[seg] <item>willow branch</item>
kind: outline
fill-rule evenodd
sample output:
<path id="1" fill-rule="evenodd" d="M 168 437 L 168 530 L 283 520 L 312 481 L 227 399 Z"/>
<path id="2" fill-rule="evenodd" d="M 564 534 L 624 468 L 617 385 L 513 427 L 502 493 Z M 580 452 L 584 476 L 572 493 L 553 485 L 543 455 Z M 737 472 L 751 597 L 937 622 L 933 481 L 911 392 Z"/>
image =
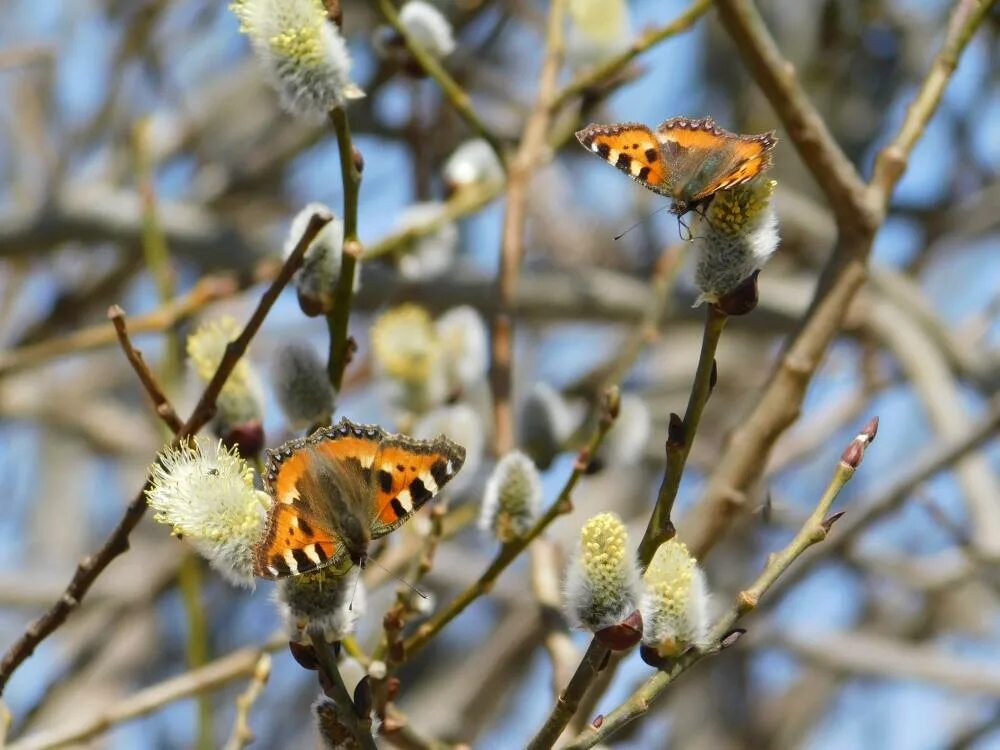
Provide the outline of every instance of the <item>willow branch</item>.
<path id="1" fill-rule="evenodd" d="M 826 539 L 833 525 L 842 514 L 828 515 L 834 501 L 858 468 L 866 448 L 874 438 L 878 418 L 871 421 L 847 447 L 825 491 L 811 514 L 790 542 L 780 551 L 771 555 L 765 568 L 752 585 L 738 594 L 735 601 L 711 628 L 706 638 L 710 646 L 704 651 L 690 650 L 675 660 L 671 665 L 648 678 L 626 701 L 603 718 L 599 726 L 586 729 L 572 742 L 565 746 L 564 750 L 583 750 L 604 741 L 625 725 L 646 713 L 654 702 L 676 678 L 706 657 L 717 653 L 727 645 L 728 636 L 740 618 L 758 607 L 761 599 L 781 575 L 810 547 Z"/>
<path id="2" fill-rule="evenodd" d="M 665 40 L 691 28 L 712 6 L 714 0 L 696 0 L 675 19 L 659 27 L 650 29 L 642 34 L 625 50 L 591 69 L 579 74 L 559 92 L 552 102 L 552 109 L 557 110 L 574 98 L 595 90 L 599 90 L 616 76 L 631 62 L 641 54 Z"/>
<path id="3" fill-rule="evenodd" d="M 871 224 L 877 221 L 870 213 L 866 201 L 866 186 L 857 171 L 838 145 L 818 112 L 799 83 L 795 69 L 782 55 L 752 0 L 716 0 L 715 4 L 720 20 L 735 43 L 757 82 L 782 120 L 791 139 L 816 182 L 824 192 L 840 225 L 852 225 L 864 220 Z"/>
<path id="4" fill-rule="evenodd" d="M 499 139 L 483 122 L 475 111 L 468 93 L 461 86 L 444 68 L 437 59 L 412 37 L 402 23 L 396 10 L 390 0 L 377 0 L 379 9 L 383 16 L 402 38 L 407 48 L 417 63 L 441 88 L 453 108 L 473 131 L 488 143 L 497 156 L 500 164 L 505 166 L 506 160 L 503 145 Z"/>
<path id="5" fill-rule="evenodd" d="M 508 170 L 507 201 L 503 224 L 498 274 L 498 312 L 492 319 L 490 384 L 494 410 L 494 453 L 499 456 L 513 448 L 514 442 L 511 398 L 514 335 L 513 324 L 514 306 L 524 246 L 528 187 L 532 176 L 536 173 L 540 155 L 546 145 L 546 135 L 551 119 L 551 108 L 564 49 L 564 18 L 567 0 L 552 0 L 547 24 L 545 57 L 542 67 L 536 103 L 526 125 L 520 144 Z"/>
<path id="6" fill-rule="evenodd" d="M 556 499 L 525 536 L 503 545 L 491 563 L 478 579 L 429 620 L 418 628 L 415 634 L 404 643 L 405 657 L 410 658 L 423 648 L 440 631 L 479 597 L 489 592 L 500 575 L 533 540 L 543 533 L 553 520 L 572 511 L 572 494 L 614 422 L 617 410 L 612 406 L 617 400 L 617 392 L 609 395 L 609 405 L 587 445 L 579 454 L 572 471 Z"/>
<path id="7" fill-rule="evenodd" d="M 362 722 L 357 713 L 355 704 L 343 681 L 330 646 L 322 636 L 312 635 L 311 641 L 319 666 L 324 691 L 334 702 L 338 719 L 346 727 L 357 744 L 363 750 L 377 750 L 377 746 L 367 726 L 371 722 Z"/>
<path id="8" fill-rule="evenodd" d="M 62 625 L 70 614 L 76 609 L 92 585 L 114 559 L 129 550 L 129 536 L 144 514 L 147 506 L 145 492 L 150 486 L 148 480 L 128 505 L 120 520 L 98 551 L 85 557 L 79 564 L 63 595 L 42 615 L 31 623 L 15 643 L 10 646 L 0 661 L 0 695 L 14 672 L 34 651 L 36 647 Z M 240 335 L 228 345 L 216 371 L 191 414 L 174 438 L 173 445 L 178 446 L 182 441 L 198 432 L 213 416 L 217 397 L 229 376 L 257 332 L 280 293 L 302 262 L 306 250 L 320 230 L 332 219 L 329 215 L 314 214 L 294 249 L 287 259 L 278 275 L 263 295 Z"/>
<path id="9" fill-rule="evenodd" d="M 671 517 L 673 507 L 687 460 L 699 425 L 702 413 L 714 387 L 715 371 L 715 355 L 728 315 L 714 305 L 709 303 L 706 307 L 706 316 L 699 359 L 683 420 L 678 422 L 672 414 L 666 444 L 666 466 L 654 509 L 638 549 L 640 567 L 646 567 L 661 543 L 671 538 L 675 532 Z"/>
<path id="10" fill-rule="evenodd" d="M 937 110 L 945 90 L 959 62 L 961 55 L 986 16 L 996 4 L 996 0 L 958 0 L 953 7 L 943 47 L 935 58 L 916 97 L 909 107 L 903 123 L 893 142 L 880 153 L 876 160 L 870 187 L 871 197 L 883 211 L 887 208 L 893 190 L 906 168 L 910 154 L 923 134 L 926 126 Z"/>
<path id="11" fill-rule="evenodd" d="M 119 305 L 113 305 L 108 311 L 108 316 L 113 325 L 124 354 L 132 366 L 151 400 L 157 415 L 163 421 L 173 434 L 178 433 L 183 426 L 183 422 L 176 413 L 155 376 L 149 368 L 142 355 L 133 345 L 130 340 L 125 320 L 125 312 Z"/>
<path id="12" fill-rule="evenodd" d="M 328 376 L 335 391 L 339 391 L 342 384 L 344 372 L 352 354 L 351 342 L 348 336 L 348 327 L 354 291 L 354 281 L 356 265 L 363 252 L 363 248 L 358 238 L 358 205 L 361 180 L 361 156 L 354 148 L 346 109 L 338 107 L 331 110 L 330 117 L 337 136 L 344 196 L 344 230 L 342 259 L 340 273 L 335 292 L 334 308 L 327 317 L 329 335 Z"/>
<path id="13" fill-rule="evenodd" d="M 66 335 L 38 342 L 0 355 L 0 377 L 39 365 L 58 357 L 87 352 L 113 344 L 116 340 L 116 331 L 101 323 Z M 212 276 L 198 281 L 190 292 L 147 314 L 136 316 L 130 319 L 130 329 L 133 334 L 155 332 L 160 332 L 182 322 L 195 313 L 213 302 L 232 296 L 246 287 L 230 277 Z"/>
<path id="14" fill-rule="evenodd" d="M 262 653 L 254 665 L 252 676 L 247 688 L 236 700 L 236 716 L 231 734 L 223 750 L 241 750 L 254 741 L 255 737 L 249 725 L 249 716 L 251 709 L 262 693 L 270 676 L 272 659 L 269 653 Z"/>
<path id="15" fill-rule="evenodd" d="M 134 693 L 121 702 L 76 724 L 40 731 L 7 745 L 8 750 L 48 750 L 83 743 L 100 735 L 117 725 L 154 712 L 176 701 L 213 690 L 234 680 L 254 674 L 262 657 L 268 652 L 272 652 L 287 645 L 287 639 L 283 634 L 270 640 L 262 646 L 242 649 L 157 684 Z"/>

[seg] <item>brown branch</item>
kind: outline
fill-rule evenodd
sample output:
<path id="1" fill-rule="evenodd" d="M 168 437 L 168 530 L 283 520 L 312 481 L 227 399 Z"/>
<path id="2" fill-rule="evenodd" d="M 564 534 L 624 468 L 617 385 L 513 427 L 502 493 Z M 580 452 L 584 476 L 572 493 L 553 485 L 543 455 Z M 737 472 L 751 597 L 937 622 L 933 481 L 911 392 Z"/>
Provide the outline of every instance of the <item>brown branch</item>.
<path id="1" fill-rule="evenodd" d="M 40 731 L 7 745 L 8 750 L 47 750 L 85 742 L 102 734 L 114 726 L 151 713 L 173 702 L 217 688 L 243 676 L 253 675 L 262 656 L 287 645 L 287 638 L 282 634 L 260 646 L 240 649 L 206 664 L 134 693 L 116 705 L 110 707 L 77 723 Z"/>
<path id="2" fill-rule="evenodd" d="M 116 339 L 116 331 L 109 329 L 104 322 L 65 335 L 22 347 L 0 355 L 0 377 L 42 364 L 53 358 L 90 351 L 113 344 Z M 140 333 L 160 332 L 183 321 L 199 310 L 216 301 L 230 297 L 244 289 L 246 285 L 229 276 L 211 276 L 198 281 L 190 292 L 151 312 L 131 319 L 130 328 L 133 334 Z"/>
<path id="3" fill-rule="evenodd" d="M 758 607 L 761 599 L 774 584 L 807 549 L 827 539 L 832 526 L 842 514 L 829 514 L 831 507 L 843 488 L 853 477 L 863 457 L 864 451 L 874 438 L 877 425 L 877 418 L 870 421 L 845 450 L 822 496 L 812 512 L 790 542 L 781 550 L 770 555 L 766 567 L 749 588 L 739 592 L 734 602 L 712 626 L 706 637 L 709 646 L 704 650 L 690 649 L 650 677 L 622 704 L 604 717 L 599 726 L 591 726 L 566 746 L 564 750 L 585 750 L 603 741 L 630 722 L 648 712 L 653 702 L 683 673 L 706 657 L 716 654 L 726 646 L 727 637 L 741 618 Z"/>
<path id="4" fill-rule="evenodd" d="M 527 123 L 517 151 L 508 168 L 507 201 L 503 224 L 498 274 L 498 311 L 492 320 L 490 384 L 494 410 L 494 453 L 498 456 L 510 451 L 514 445 L 512 407 L 510 403 L 513 371 L 514 305 L 524 248 L 528 185 L 537 170 L 539 156 L 546 145 L 546 135 L 551 119 L 551 107 L 563 54 L 564 18 L 567 0 L 552 0 L 546 30 L 546 54 L 542 67 L 536 103 Z"/>
<path id="5" fill-rule="evenodd" d="M 699 359 L 683 420 L 674 421 L 675 414 L 671 416 L 666 443 L 666 463 L 655 506 L 638 549 L 639 566 L 646 568 L 660 544 L 674 536 L 675 531 L 671 518 L 673 507 L 687 460 L 700 422 L 701 416 L 713 389 L 716 372 L 715 353 L 728 317 L 727 313 L 710 303 L 706 308 L 706 317 Z"/>
<path id="6" fill-rule="evenodd" d="M 615 388 L 607 397 L 607 407 L 587 446 L 582 449 L 567 480 L 557 498 L 525 536 L 502 546 L 492 562 L 479 578 L 429 620 L 420 626 L 412 637 L 405 642 L 404 651 L 408 659 L 428 644 L 435 635 L 477 599 L 491 589 L 500 575 L 534 539 L 541 535 L 556 518 L 572 511 L 572 493 L 613 424 L 617 413 L 618 394 Z"/>
<path id="7" fill-rule="evenodd" d="M 771 103 L 785 124 L 793 141 L 825 191 L 836 214 L 839 240 L 822 274 L 808 312 L 791 339 L 775 371 L 753 409 L 734 432 L 727 450 L 712 474 L 705 493 L 692 515 L 692 527 L 683 533 L 696 557 L 702 558 L 728 528 L 731 519 L 745 504 L 745 493 L 762 474 L 771 449 L 778 437 L 798 418 L 807 388 L 830 344 L 838 334 L 849 307 L 867 277 L 867 263 L 875 233 L 883 217 L 883 206 L 873 206 L 868 187 L 859 183 L 855 173 L 830 137 L 794 76 L 791 64 L 782 57 L 750 0 L 716 0 L 723 21 Z M 982 15 L 960 13 L 962 34 L 953 31 L 951 36 L 962 42 L 948 47 L 957 58 Z M 919 110 L 922 122 L 934 113 L 929 105 Z M 930 76 L 935 79 L 940 75 L 936 66 Z M 964 0 L 960 0 L 957 12 L 962 10 Z"/>
<path id="8" fill-rule="evenodd" d="M 997 0 L 957 0 L 950 16 L 946 38 L 942 49 L 935 58 L 919 92 L 909 108 L 903 123 L 893 142 L 880 153 L 876 160 L 870 187 L 871 198 L 882 212 L 886 210 L 893 190 L 906 168 L 910 154 L 923 134 L 926 125 L 935 113 L 949 81 L 957 67 L 962 53 L 983 20 L 995 4 Z"/>
<path id="9" fill-rule="evenodd" d="M 878 219 L 871 215 L 866 200 L 866 187 L 862 179 L 830 133 L 821 115 L 812 104 L 798 80 L 794 66 L 783 57 L 752 0 L 716 0 L 715 4 L 720 20 L 733 40 L 758 84 L 783 122 L 788 134 L 817 183 L 824 192 L 841 227 L 861 223 L 873 226 Z"/>
<path id="10" fill-rule="evenodd" d="M 146 364 L 142 355 L 133 345 L 130 340 L 125 321 L 125 312 L 119 305 L 112 305 L 108 311 L 108 316 L 112 323 L 124 353 L 151 399 L 156 413 L 173 434 L 177 434 L 183 426 L 183 422 L 176 413 L 155 376 Z"/>
<path id="11" fill-rule="evenodd" d="M 149 480 L 131 501 L 116 526 L 98 551 L 83 558 L 62 596 L 51 608 L 29 625 L 19 639 L 10 646 L 0 661 L 0 695 L 14 672 L 34 651 L 37 646 L 63 624 L 71 613 L 76 609 L 94 582 L 114 559 L 129 550 L 129 536 L 144 514 L 147 506 L 145 493 L 149 486 Z M 278 275 L 264 294 L 240 335 L 228 345 L 217 369 L 190 416 L 176 435 L 172 445 L 178 446 L 183 440 L 199 431 L 213 417 L 216 400 L 226 381 L 264 320 L 281 291 L 301 264 L 306 250 L 317 234 L 333 218 L 328 215 L 314 214 L 293 251 L 289 256 Z"/>

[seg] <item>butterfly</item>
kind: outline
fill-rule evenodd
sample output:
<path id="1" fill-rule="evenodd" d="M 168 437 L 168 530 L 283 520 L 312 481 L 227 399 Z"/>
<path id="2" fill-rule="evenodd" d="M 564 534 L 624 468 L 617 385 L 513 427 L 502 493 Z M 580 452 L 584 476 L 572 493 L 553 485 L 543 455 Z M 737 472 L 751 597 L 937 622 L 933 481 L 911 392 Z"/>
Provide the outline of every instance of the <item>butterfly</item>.
<path id="1" fill-rule="evenodd" d="M 711 117 L 700 119 L 674 118 L 666 120 L 653 131 L 640 123 L 592 124 L 577 132 L 576 136 L 583 146 L 623 171 L 643 186 L 673 200 L 673 212 L 681 215 L 704 204 L 717 192 L 747 182 L 771 167 L 771 152 L 777 143 L 774 132 L 751 135 L 736 134 L 720 128 Z"/>
<path id="2" fill-rule="evenodd" d="M 278 579 L 331 566 L 342 567 L 349 563 L 363 568 L 369 543 L 401 526 L 461 470 L 465 457 L 464 448 L 442 436 L 432 440 L 418 440 L 403 435 L 389 434 L 376 425 L 360 425 L 343 418 L 337 425 L 321 428 L 308 437 L 290 441 L 268 453 L 264 474 L 265 486 L 273 501 L 266 520 L 264 536 L 254 547 L 254 573 L 262 578 Z"/>

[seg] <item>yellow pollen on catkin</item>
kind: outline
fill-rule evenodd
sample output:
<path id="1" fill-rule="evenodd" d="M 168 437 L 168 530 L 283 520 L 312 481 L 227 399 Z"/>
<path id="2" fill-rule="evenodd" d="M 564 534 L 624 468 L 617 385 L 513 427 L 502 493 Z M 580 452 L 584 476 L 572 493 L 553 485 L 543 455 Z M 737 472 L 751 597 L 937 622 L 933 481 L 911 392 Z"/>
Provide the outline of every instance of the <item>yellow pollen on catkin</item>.
<path id="1" fill-rule="evenodd" d="M 626 574 L 625 565 L 627 550 L 627 533 L 624 525 L 616 514 L 604 513 L 591 518 L 581 529 L 581 563 L 595 591 L 614 590 Z"/>
<path id="2" fill-rule="evenodd" d="M 695 565 L 695 561 L 685 544 L 675 538 L 659 546 L 643 577 L 648 589 L 655 598 L 661 612 L 670 616 L 681 617 L 686 609 L 691 592 L 691 584 Z"/>
<path id="3" fill-rule="evenodd" d="M 747 230 L 766 208 L 777 184 L 777 180 L 755 180 L 716 193 L 706 216 L 708 222 L 715 230 L 730 234 L 739 234 Z"/>
<path id="4" fill-rule="evenodd" d="M 372 327 L 371 336 L 374 357 L 377 363 L 388 376 L 407 382 L 420 382 L 428 379 L 432 371 L 440 362 L 441 344 L 434 329 L 430 315 L 425 309 L 413 304 L 405 304 L 380 315 Z"/>

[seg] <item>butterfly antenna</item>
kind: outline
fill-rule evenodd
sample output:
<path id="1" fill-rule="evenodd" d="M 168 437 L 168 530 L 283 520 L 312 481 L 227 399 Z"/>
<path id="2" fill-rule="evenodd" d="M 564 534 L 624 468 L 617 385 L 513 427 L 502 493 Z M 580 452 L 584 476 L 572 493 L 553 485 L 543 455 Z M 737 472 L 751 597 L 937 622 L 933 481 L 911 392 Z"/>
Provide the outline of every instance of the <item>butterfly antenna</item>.
<path id="1" fill-rule="evenodd" d="M 348 610 L 353 612 L 353 605 L 363 571 L 365 567 L 365 564 L 368 558 L 362 559 L 362 561 L 356 577 L 354 586 L 353 588 Z"/>
<path id="2" fill-rule="evenodd" d="M 404 585 L 423 599 L 427 599 L 429 597 L 418 588 L 374 559 L 368 557 L 368 561 L 374 564 L 378 567 L 382 569 L 392 577 Z"/>
<path id="3" fill-rule="evenodd" d="M 613 238 L 616 242 L 618 240 L 634 229 L 639 226 L 645 221 L 661 211 L 669 208 L 669 205 L 665 205 L 653 211 L 649 214 L 641 219 Z"/>

